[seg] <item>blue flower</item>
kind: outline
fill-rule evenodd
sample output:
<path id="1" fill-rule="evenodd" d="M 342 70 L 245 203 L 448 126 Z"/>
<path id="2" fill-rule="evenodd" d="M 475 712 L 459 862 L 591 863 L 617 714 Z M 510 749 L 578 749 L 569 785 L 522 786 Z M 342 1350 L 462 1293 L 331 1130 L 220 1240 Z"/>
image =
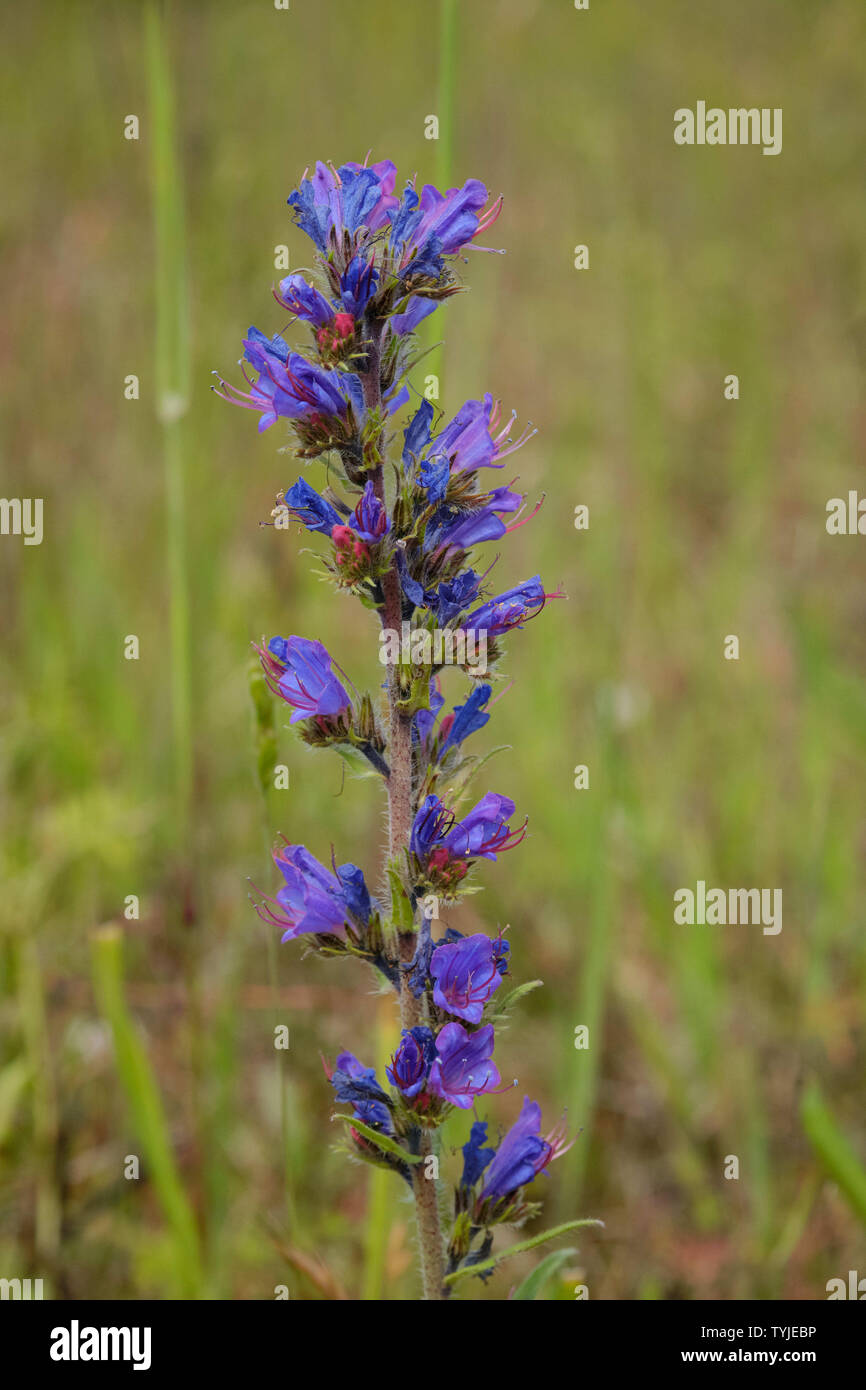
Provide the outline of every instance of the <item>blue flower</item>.
<path id="1" fill-rule="evenodd" d="M 336 1066 L 330 1078 L 338 1102 L 352 1105 L 355 1117 L 369 1126 L 387 1134 L 393 1133 L 390 1109 L 390 1100 L 377 1081 L 374 1068 L 365 1068 L 352 1053 L 344 1051 L 337 1057 Z"/>
<path id="2" fill-rule="evenodd" d="M 469 1141 L 462 1147 L 464 1161 L 460 1187 L 469 1189 L 475 1185 L 495 1155 L 495 1149 L 483 1147 L 487 1140 L 487 1122 L 477 1121 L 472 1124 Z"/>
<path id="3" fill-rule="evenodd" d="M 480 1195 L 480 1201 L 499 1201 L 510 1196 L 521 1187 L 529 1183 L 540 1173 L 545 1172 L 549 1163 L 566 1151 L 562 1131 L 553 1131 L 546 1139 L 540 1135 L 541 1114 L 540 1107 L 526 1096 L 519 1118 L 504 1137 L 487 1171 Z"/>
<path id="4" fill-rule="evenodd" d="M 475 1024 L 480 1022 L 486 1005 L 501 983 L 502 974 L 507 967 L 508 944 L 502 937 L 492 940 L 483 933 L 478 933 L 455 942 L 438 945 L 433 953 L 430 966 L 430 975 L 435 981 L 433 998 L 436 1005 L 445 1012 Z"/>
<path id="5" fill-rule="evenodd" d="M 446 724 L 443 720 L 442 732 L 447 735 L 439 750 L 440 759 L 450 748 L 459 746 L 468 736 L 484 727 L 490 716 L 484 710 L 492 692 L 492 687 L 486 683 L 474 687 L 465 703 L 455 707 L 450 726 L 446 729 Z"/>
<path id="6" fill-rule="evenodd" d="M 284 500 L 291 513 L 312 532 L 330 535 L 333 526 L 341 523 L 341 516 L 332 505 L 310 486 L 305 479 L 301 478 L 284 494 Z"/>
<path id="7" fill-rule="evenodd" d="M 545 593 L 540 576 L 535 577 L 502 593 L 469 614 L 461 626 L 468 632 L 484 631 L 491 637 L 504 633 L 515 627 L 520 627 L 528 619 L 538 615 L 548 598 L 563 596 L 559 593 Z"/>
<path id="8" fill-rule="evenodd" d="M 437 591 L 437 612 L 439 621 L 443 626 L 474 602 L 479 594 L 481 579 L 472 568 L 461 572 L 451 581 L 440 584 Z"/>
<path id="9" fill-rule="evenodd" d="M 276 296 L 278 303 L 303 320 L 317 327 L 325 326 L 334 316 L 334 308 L 318 289 L 308 283 L 301 274 L 293 274 L 280 281 L 279 292 Z"/>
<path id="10" fill-rule="evenodd" d="M 491 393 L 486 393 L 482 400 L 468 400 L 445 428 L 431 441 L 429 452 L 436 455 L 444 454 L 450 459 L 452 472 L 469 472 L 480 468 L 504 466 L 501 460 L 522 446 L 536 431 L 529 427 L 514 441 L 509 436 L 516 416 L 515 412 L 505 425 L 496 432 L 500 421 L 501 403 L 493 400 Z"/>
<path id="11" fill-rule="evenodd" d="M 417 1026 L 409 1030 L 403 1030 L 401 1042 L 391 1061 L 391 1065 L 386 1069 L 389 1080 L 406 1098 L 415 1098 L 424 1087 L 435 1055 L 434 1037 L 431 1030 L 424 1026 Z"/>
<path id="12" fill-rule="evenodd" d="M 369 479 L 348 523 L 360 538 L 369 544 L 374 544 L 381 540 L 390 529 L 390 522 L 386 507 L 376 494 L 373 482 Z"/>
<path id="13" fill-rule="evenodd" d="M 361 869 L 355 865 L 348 863 L 337 868 L 337 875 L 342 886 L 343 899 L 353 916 L 366 924 L 369 920 L 372 909 L 372 901 Z"/>
<path id="14" fill-rule="evenodd" d="M 345 230 L 354 236 L 363 226 L 372 232 L 382 225 L 389 211 L 396 206 L 398 200 L 392 195 L 395 179 L 395 167 L 389 160 L 370 167 L 363 167 L 355 163 L 347 163 L 336 170 L 318 161 L 314 176 L 302 180 L 298 190 L 294 191 L 287 200 L 294 212 L 297 225 L 310 236 L 321 252 L 327 252 L 329 242 L 339 240 Z"/>
<path id="15" fill-rule="evenodd" d="M 506 526 L 500 515 L 519 511 L 524 500 L 524 496 L 503 486 L 486 494 L 484 505 L 471 512 L 449 516 L 428 530 L 425 536 L 425 550 L 468 550 L 473 546 L 489 540 L 497 540 L 526 522 L 530 516 Z"/>
<path id="16" fill-rule="evenodd" d="M 494 222 L 501 208 L 501 198 L 484 213 L 489 196 L 486 187 L 478 180 L 467 180 L 461 189 L 450 189 L 444 195 L 431 185 L 424 185 L 420 198 L 412 184 L 407 184 L 400 205 L 388 213 L 391 223 L 390 241 L 392 249 L 399 257 L 400 272 L 405 276 L 423 274 L 437 280 L 443 271 L 442 255 L 454 255 Z"/>
<path id="17" fill-rule="evenodd" d="M 525 834 L 525 824 L 513 832 L 508 822 L 515 809 L 514 801 L 499 794 L 488 792 L 462 820 L 456 821 L 453 812 L 449 812 L 435 794 L 428 795 L 415 816 L 411 836 L 411 849 L 421 861 L 439 867 L 453 860 L 466 860 L 479 857 L 495 860 L 499 853 L 520 843 Z"/>
<path id="18" fill-rule="evenodd" d="M 341 298 L 344 309 L 356 319 L 360 318 L 376 290 L 379 276 L 372 260 L 365 260 L 360 257 L 355 257 L 340 278 Z"/>
<path id="19" fill-rule="evenodd" d="M 294 709 L 289 723 L 316 716 L 337 717 L 351 710 L 351 698 L 332 670 L 332 659 L 324 646 L 316 640 L 293 636 L 288 639 L 274 636 L 269 643 L 267 651 L 258 650 L 267 681 L 272 690 Z"/>
<path id="20" fill-rule="evenodd" d="M 363 394 L 360 381 L 354 374 L 321 369 L 296 353 L 290 353 L 283 339 L 277 336 L 270 340 L 258 329 L 252 326 L 244 343 L 244 357 L 259 373 L 253 381 L 244 374 L 249 391 L 243 392 L 220 378 L 220 394 L 226 401 L 260 413 L 259 432 L 269 428 L 280 417 L 299 420 L 314 416 L 335 417 L 345 421 L 349 405 L 364 418 Z"/>
<path id="21" fill-rule="evenodd" d="M 405 468 L 408 469 L 430 442 L 432 421 L 434 412 L 432 404 L 426 398 L 421 404 L 404 432 L 404 445 L 402 453 L 402 460 Z"/>
<path id="22" fill-rule="evenodd" d="M 389 320 L 389 326 L 393 334 L 403 336 L 415 331 L 420 323 L 436 310 L 437 306 L 436 300 L 416 294 L 409 297 L 406 309 L 399 314 L 392 315 Z"/>
<path id="23" fill-rule="evenodd" d="M 283 844 L 274 852 L 274 861 L 284 880 L 274 899 L 262 895 L 256 909 L 264 921 L 281 929 L 283 942 L 308 934 L 344 937 L 347 925 L 354 919 L 364 924 L 369 917 L 371 899 L 356 881 L 350 881 L 349 891 L 341 876 L 346 870 L 351 878 L 361 872 L 349 863 L 334 874 L 327 869 L 302 845 Z"/>
<path id="24" fill-rule="evenodd" d="M 427 492 L 429 505 L 434 505 L 442 501 L 446 493 L 451 474 L 449 460 L 444 454 L 421 460 L 418 469 L 418 476 L 420 484 Z"/>
<path id="25" fill-rule="evenodd" d="M 428 1091 L 461 1109 L 471 1109 L 477 1096 L 494 1090 L 500 1086 L 501 1080 L 498 1069 L 490 1059 L 494 1045 L 494 1029 L 490 1024 L 470 1034 L 460 1023 L 453 1022 L 445 1025 L 436 1037 L 436 1054 L 431 1066 L 428 1082 Z"/>

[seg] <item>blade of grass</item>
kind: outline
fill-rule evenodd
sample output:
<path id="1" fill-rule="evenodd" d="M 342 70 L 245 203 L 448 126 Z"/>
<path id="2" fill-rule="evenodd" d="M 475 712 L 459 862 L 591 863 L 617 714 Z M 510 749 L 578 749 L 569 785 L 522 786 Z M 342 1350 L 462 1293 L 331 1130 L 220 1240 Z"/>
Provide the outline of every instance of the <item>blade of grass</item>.
<path id="1" fill-rule="evenodd" d="M 166 36 L 166 6 L 151 0 L 145 10 L 145 45 L 151 121 L 150 137 L 155 249 L 156 326 L 155 333 L 155 366 L 156 410 L 162 428 L 166 505 L 171 657 L 171 690 L 176 820 L 179 844 L 183 852 L 188 849 L 193 764 L 192 751 L 189 602 L 187 556 L 186 480 L 182 420 L 188 408 L 190 360 L 188 298 L 182 177 L 177 158 L 174 92 Z"/>
<path id="2" fill-rule="evenodd" d="M 126 1001 L 123 974 L 123 938 L 119 927 L 109 926 L 95 933 L 92 939 L 92 954 L 94 986 L 99 1008 L 111 1027 L 118 1073 L 131 1113 L 135 1130 L 161 1207 L 172 1234 L 175 1256 L 174 1265 L 180 1297 L 192 1298 L 205 1296 L 205 1284 L 199 1234 L 175 1159 L 162 1100 L 151 1065 Z"/>
<path id="3" fill-rule="evenodd" d="M 866 1169 L 825 1103 L 817 1083 L 812 1082 L 806 1089 L 801 1102 L 800 1113 L 803 1128 L 817 1156 L 830 1177 L 835 1181 L 862 1225 L 866 1228 Z"/>

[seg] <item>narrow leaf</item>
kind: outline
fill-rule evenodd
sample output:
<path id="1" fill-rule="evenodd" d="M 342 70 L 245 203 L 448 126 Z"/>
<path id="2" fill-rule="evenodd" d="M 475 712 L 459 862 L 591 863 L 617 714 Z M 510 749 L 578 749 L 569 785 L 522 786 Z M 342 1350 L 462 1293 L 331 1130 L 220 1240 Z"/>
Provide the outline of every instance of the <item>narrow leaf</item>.
<path id="1" fill-rule="evenodd" d="M 800 1109 L 801 1121 L 807 1137 L 826 1171 L 837 1184 L 861 1223 L 866 1227 L 866 1171 L 847 1137 L 837 1124 L 833 1116 L 826 1106 L 817 1085 L 813 1083 L 805 1090 Z"/>
<path id="2" fill-rule="evenodd" d="M 410 1164 L 419 1164 L 422 1160 L 420 1155 L 411 1154 L 388 1136 L 384 1135 L 368 1126 L 354 1117 L 341 1113 L 336 1113 L 330 1118 L 346 1122 L 353 1129 L 384 1152 L 394 1155 L 403 1161 Z"/>
<path id="3" fill-rule="evenodd" d="M 474 1266 L 462 1268 L 446 1276 L 443 1281 L 445 1285 L 452 1285 L 464 1278 L 491 1271 L 506 1259 L 526 1252 L 546 1242 L 579 1228 L 592 1226 L 603 1227 L 604 1222 L 594 1219 L 581 1219 L 564 1223 L 536 1236 L 512 1246 L 500 1253 Z"/>
<path id="4" fill-rule="evenodd" d="M 577 1252 L 576 1248 L 565 1247 L 546 1256 L 526 1277 L 511 1295 L 511 1301 L 530 1301 L 538 1299 L 546 1287 L 565 1265 Z"/>

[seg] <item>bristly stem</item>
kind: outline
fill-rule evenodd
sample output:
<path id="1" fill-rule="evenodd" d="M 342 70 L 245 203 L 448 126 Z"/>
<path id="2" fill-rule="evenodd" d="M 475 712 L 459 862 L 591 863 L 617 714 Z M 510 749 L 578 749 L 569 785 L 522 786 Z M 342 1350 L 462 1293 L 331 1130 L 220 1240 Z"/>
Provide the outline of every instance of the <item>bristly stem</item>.
<path id="1" fill-rule="evenodd" d="M 389 820 L 388 858 L 400 864 L 410 843 L 413 812 L 411 717 L 401 712 L 399 677 L 396 664 L 390 661 L 386 667 L 389 711 L 388 761 L 390 773 L 387 783 Z M 444 1254 L 435 1179 L 426 1175 L 427 1162 L 413 1165 L 413 1182 L 423 1293 L 425 1300 L 443 1300 Z M 400 633 L 402 618 L 402 588 L 396 559 L 383 580 L 382 624 L 385 629 Z M 365 403 L 368 411 L 381 411 L 380 336 L 375 336 L 369 345 L 366 370 L 361 374 Z M 423 1022 L 423 1002 L 412 993 L 406 972 L 401 972 L 400 1003 L 401 1027 L 408 1030 Z M 415 934 L 403 933 L 400 937 L 400 953 L 403 963 L 412 959 L 416 940 Z M 433 1155 L 432 1138 L 429 1130 L 421 1129 L 418 1153 L 425 1160 Z M 375 490 L 381 501 L 385 502 L 383 465 L 379 465 L 371 474 Z"/>

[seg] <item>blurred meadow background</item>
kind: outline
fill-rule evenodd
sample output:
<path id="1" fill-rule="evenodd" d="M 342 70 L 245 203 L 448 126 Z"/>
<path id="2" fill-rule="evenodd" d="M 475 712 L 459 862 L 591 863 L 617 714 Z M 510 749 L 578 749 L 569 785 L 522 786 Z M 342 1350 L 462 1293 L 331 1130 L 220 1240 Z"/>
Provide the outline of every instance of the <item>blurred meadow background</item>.
<path id="1" fill-rule="evenodd" d="M 272 745 L 250 698 L 251 641 L 278 632 L 320 637 L 360 687 L 379 683 L 375 627 L 310 575 L 309 539 L 264 528 L 278 491 L 299 476 L 281 425 L 264 434 L 209 392 L 214 367 L 232 378 L 247 325 L 281 331 L 273 248 L 287 244 L 293 271 L 312 260 L 284 200 L 315 159 L 390 158 L 421 182 L 479 177 L 506 201 L 487 243 L 508 254 L 467 253 L 466 289 L 434 317 L 444 412 L 489 389 L 540 431 L 510 464 L 542 512 L 502 547 L 497 588 L 537 573 L 569 594 L 511 640 L 504 670 L 513 684 L 475 748 L 511 744 L 485 771 L 531 820 L 527 842 L 478 874 L 486 890 L 447 920 L 467 931 L 510 923 L 514 982 L 542 978 L 497 1045 L 502 1076 L 520 1085 L 484 1106 L 496 1132 L 531 1092 L 552 1124 L 564 1107 L 578 1142 L 543 1182 L 544 1223 L 598 1216 L 544 1296 L 570 1300 L 578 1282 L 600 1299 L 824 1298 L 827 1279 L 866 1269 L 866 1112 L 864 1106 L 866 655 L 863 538 L 827 535 L 825 503 L 861 485 L 863 444 L 866 9 L 857 0 L 606 3 L 578 13 L 568 0 L 448 0 L 431 3 L 242 0 L 161 6 L 49 1 L 6 8 L 2 52 L 2 495 L 44 498 L 44 543 L 0 537 L 2 765 L 0 951 L 0 1276 L 42 1277 L 52 1298 L 228 1297 L 414 1298 L 412 1211 L 397 1181 L 342 1156 L 321 1060 L 346 1046 L 380 1067 L 395 1044 L 395 1011 L 364 971 L 275 945 L 247 902 L 247 878 L 273 889 L 268 850 L 276 830 L 376 872 L 383 834 L 379 791 L 293 739 L 277 709 Z M 676 147 L 672 112 L 697 103 L 784 108 L 784 149 Z M 701 878 L 710 886 L 783 888 L 784 928 L 674 926 L 673 891 Z M 507 1264 L 486 1289 L 461 1285 L 460 1298 L 504 1298 L 538 1255 Z M 256 761 L 289 765 L 290 789 L 260 795 Z M 464 1143 L 471 1116 L 449 1122 L 448 1143 Z M 739 635 L 740 661 L 723 660 L 725 635 Z M 723 399 L 726 374 L 739 374 L 740 400 Z M 289 1026 L 289 1051 L 274 1051 L 275 1025 Z M 589 270 L 573 269 L 576 244 L 589 246 Z M 439 142 L 424 139 L 428 114 L 442 120 Z M 575 765 L 589 766 L 589 790 L 574 789 Z M 127 115 L 140 117 L 139 141 L 123 138 Z M 572 525 L 579 503 L 590 507 L 589 530 Z"/>

